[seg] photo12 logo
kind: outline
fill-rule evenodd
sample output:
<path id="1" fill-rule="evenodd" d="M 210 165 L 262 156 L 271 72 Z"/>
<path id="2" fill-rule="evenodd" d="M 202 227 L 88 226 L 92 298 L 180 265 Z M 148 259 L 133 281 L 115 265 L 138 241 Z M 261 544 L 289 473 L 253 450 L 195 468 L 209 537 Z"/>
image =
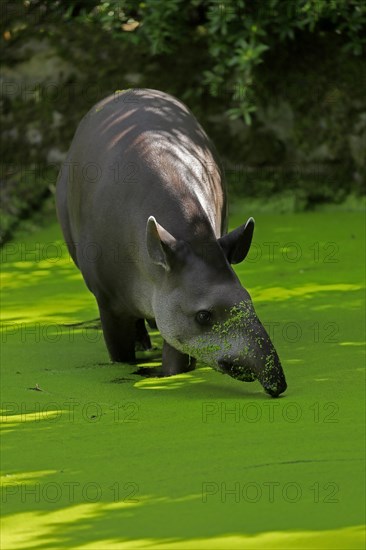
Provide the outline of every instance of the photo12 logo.
<path id="1" fill-rule="evenodd" d="M 202 403 L 201 412 L 202 423 L 206 423 L 221 422 L 219 423 L 233 422 L 237 423 L 241 422 L 252 423 L 263 422 L 267 423 L 284 422 L 293 424 L 305 420 L 306 422 L 323 423 L 338 423 L 340 409 L 338 404 L 334 402 L 328 402 L 322 403 L 316 402 L 306 406 L 296 402 L 288 402 L 282 403 L 278 401 L 274 401 L 259 403 L 253 401 L 245 403 L 241 401 L 227 403 L 223 401 L 207 401 Z"/>
<path id="2" fill-rule="evenodd" d="M 340 502 L 339 496 L 340 488 L 338 484 L 332 481 L 328 481 L 323 483 L 316 481 L 309 485 L 296 481 L 281 482 L 279 481 L 269 481 L 259 482 L 251 480 L 243 482 L 241 481 L 228 482 L 224 481 L 208 481 L 202 482 L 201 491 L 201 499 L 202 503 L 209 503 L 214 501 L 224 503 L 246 503 L 255 504 L 261 502 L 275 503 L 276 502 L 283 502 L 294 504 L 302 500 L 310 500 L 314 503 L 318 503 L 335 504 Z"/>
<path id="3" fill-rule="evenodd" d="M 101 421 L 106 415 L 110 421 L 113 417 L 113 423 L 135 423 L 140 421 L 140 403 L 132 401 L 124 401 L 113 403 L 109 407 L 93 401 L 84 403 L 74 401 L 62 402 L 50 401 L 48 402 L 32 402 L 31 404 L 23 402 L 2 402 L 1 407 L 2 411 L 1 422 L 6 423 L 46 422 L 53 423 L 59 422 L 76 423 L 80 422 L 97 423 Z M 37 384 L 34 388 L 26 388 L 30 390 L 43 391 Z"/>
<path id="4" fill-rule="evenodd" d="M 79 503 L 93 503 L 111 499 L 115 502 L 134 503 L 138 503 L 139 484 L 133 481 L 119 482 L 115 482 L 108 486 L 104 486 L 98 482 L 90 481 L 82 483 L 78 481 L 49 482 L 41 483 L 18 483 L 14 482 L 10 481 L 4 481 L 1 486 L 2 492 L 2 496 L 1 500 L 4 505 L 10 503 L 18 502 L 25 503 L 48 503 L 52 504 L 60 502 L 67 502 L 68 504 Z"/>

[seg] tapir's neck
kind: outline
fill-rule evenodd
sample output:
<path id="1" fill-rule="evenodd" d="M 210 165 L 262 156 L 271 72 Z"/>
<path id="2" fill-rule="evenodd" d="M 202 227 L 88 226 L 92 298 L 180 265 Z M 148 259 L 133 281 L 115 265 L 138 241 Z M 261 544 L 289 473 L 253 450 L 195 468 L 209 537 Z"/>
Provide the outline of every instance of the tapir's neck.
<path id="1" fill-rule="evenodd" d="M 194 141 L 190 135 L 182 129 L 175 130 L 174 139 L 170 133 L 158 132 L 150 131 L 139 136 L 136 145 L 145 164 L 150 170 L 159 188 L 163 188 L 167 198 L 166 205 L 163 214 L 163 219 L 156 216 L 160 223 L 177 238 L 188 241 L 195 240 L 208 240 L 220 238 L 226 228 L 226 202 L 222 171 L 215 156 L 215 152 L 202 139 Z"/>

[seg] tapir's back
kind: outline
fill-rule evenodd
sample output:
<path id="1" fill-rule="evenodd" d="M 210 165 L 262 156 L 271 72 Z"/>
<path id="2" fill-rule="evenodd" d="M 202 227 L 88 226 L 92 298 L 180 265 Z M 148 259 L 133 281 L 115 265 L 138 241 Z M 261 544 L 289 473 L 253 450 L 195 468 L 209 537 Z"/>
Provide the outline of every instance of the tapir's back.
<path id="1" fill-rule="evenodd" d="M 79 242 L 86 236 L 95 241 L 107 229 L 105 221 L 100 225 L 98 221 L 108 219 L 111 225 L 122 217 L 133 231 L 144 231 L 148 216 L 153 215 L 179 238 L 192 238 L 191 231 L 210 231 L 210 227 L 204 227 L 206 220 L 218 237 L 224 230 L 225 195 L 222 182 L 222 176 L 213 146 L 200 125 L 188 109 L 176 99 L 164 93 L 153 90 L 138 89 L 118 93 L 103 100 L 89 111 L 80 124 L 76 133 L 58 183 L 58 209 L 62 224 L 63 210 L 67 209 L 71 240 Z M 192 221 L 199 218 L 201 227 L 192 226 Z"/>

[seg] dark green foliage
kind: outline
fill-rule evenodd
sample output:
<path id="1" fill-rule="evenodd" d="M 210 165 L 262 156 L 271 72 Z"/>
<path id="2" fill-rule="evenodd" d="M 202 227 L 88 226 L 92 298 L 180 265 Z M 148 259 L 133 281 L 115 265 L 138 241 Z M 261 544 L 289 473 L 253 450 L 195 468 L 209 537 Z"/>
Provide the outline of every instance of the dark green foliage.
<path id="1" fill-rule="evenodd" d="M 264 61 L 265 52 L 274 51 L 279 43 L 285 43 L 291 48 L 291 41 L 297 41 L 302 32 L 309 32 L 315 35 L 327 35 L 330 40 L 341 36 L 341 48 L 344 52 L 358 56 L 362 54 L 366 41 L 366 5 L 364 0 L 225 0 L 148 0 L 144 2 L 133 0 L 73 0 L 66 3 L 59 0 L 29 0 L 25 2 L 8 2 L 5 20 L 5 28 L 15 40 L 23 33 L 37 31 L 41 34 L 54 33 L 50 25 L 62 22 L 66 25 L 78 22 L 92 41 L 94 30 L 102 30 L 114 39 L 138 48 L 143 55 L 152 58 L 157 55 L 183 55 L 186 44 L 196 44 L 198 56 L 204 55 L 206 66 L 200 83 L 202 92 L 207 86 L 213 96 L 221 96 L 224 90 L 230 101 L 227 111 L 232 118 L 243 117 L 248 123 L 256 105 L 256 95 L 253 88 L 255 67 Z M 25 16 L 25 22 L 19 26 L 19 16 Z"/>
<path id="2" fill-rule="evenodd" d="M 365 177 L 364 141 L 366 132 L 365 75 L 362 58 L 366 38 L 366 5 L 364 0 L 149 0 L 143 2 L 135 0 L 14 0 L 1 2 L 3 46 L 1 56 L 5 70 L 2 105 L 3 201 L 5 230 L 53 187 L 49 178 L 40 178 L 32 185 L 21 176 L 33 166 L 41 173 L 56 172 L 61 158 L 68 148 L 80 118 L 100 99 L 117 90 L 132 87 L 148 87 L 164 90 L 178 97 L 190 107 L 214 142 L 225 165 L 231 196 L 238 194 L 255 197 L 265 197 L 279 193 L 292 194 L 297 210 L 325 201 L 341 201 L 350 193 L 362 194 Z M 9 173 L 21 175 L 7 181 Z"/>

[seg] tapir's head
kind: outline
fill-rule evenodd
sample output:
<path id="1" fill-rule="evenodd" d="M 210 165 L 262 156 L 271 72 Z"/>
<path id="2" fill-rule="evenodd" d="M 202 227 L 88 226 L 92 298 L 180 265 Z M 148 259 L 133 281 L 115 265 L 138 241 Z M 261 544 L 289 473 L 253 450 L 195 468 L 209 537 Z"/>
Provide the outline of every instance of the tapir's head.
<path id="1" fill-rule="evenodd" d="M 157 325 L 164 339 L 177 350 L 190 355 L 220 371 L 242 381 L 251 381 L 258 379 L 267 393 L 275 397 L 284 392 L 287 386 L 278 355 L 268 335 L 256 314 L 249 294 L 241 285 L 230 264 L 235 264 L 244 260 L 250 248 L 254 226 L 254 219 L 250 218 L 247 223 L 217 240 L 213 238 L 207 243 L 188 242 L 177 239 L 159 224 L 154 217 L 150 217 L 147 223 L 147 248 L 150 260 L 161 268 L 154 297 L 154 312 Z"/>

